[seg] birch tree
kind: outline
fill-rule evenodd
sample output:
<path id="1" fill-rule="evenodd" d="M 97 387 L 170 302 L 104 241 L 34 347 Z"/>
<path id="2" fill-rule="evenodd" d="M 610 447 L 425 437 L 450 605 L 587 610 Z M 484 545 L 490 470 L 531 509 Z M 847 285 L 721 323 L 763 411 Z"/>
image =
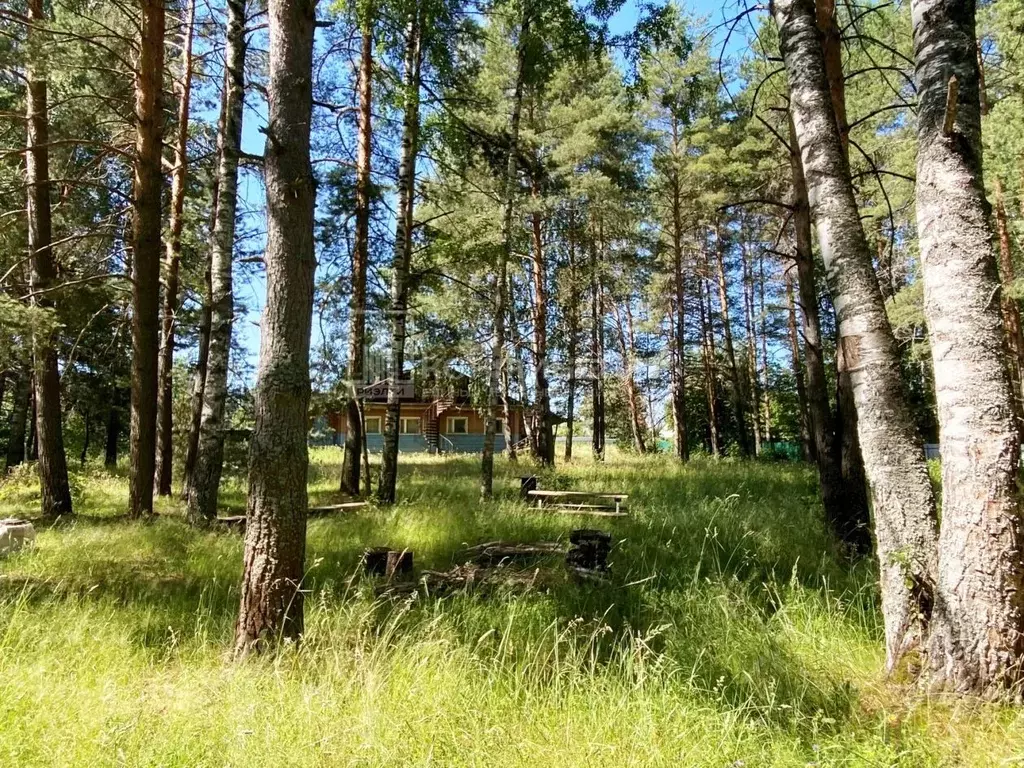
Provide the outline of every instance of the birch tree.
<path id="1" fill-rule="evenodd" d="M 1024 647 L 1024 566 L 1017 476 L 1020 450 L 998 295 L 1000 289 L 989 208 L 982 179 L 981 126 L 974 4 L 915 0 L 912 6 L 917 89 L 919 94 L 916 205 L 924 289 L 924 303 L 934 371 L 942 453 L 942 518 L 938 544 L 938 571 L 929 658 L 935 683 L 962 691 L 984 692 L 994 686 L 1009 686 L 1019 679 Z"/>

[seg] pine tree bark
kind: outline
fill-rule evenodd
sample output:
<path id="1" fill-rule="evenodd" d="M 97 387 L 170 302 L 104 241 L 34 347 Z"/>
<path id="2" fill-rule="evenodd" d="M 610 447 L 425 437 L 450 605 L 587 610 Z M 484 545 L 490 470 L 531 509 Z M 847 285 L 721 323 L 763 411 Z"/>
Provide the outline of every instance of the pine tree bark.
<path id="1" fill-rule="evenodd" d="M 391 351 L 387 406 L 380 474 L 377 492 L 378 502 L 391 505 L 396 499 L 402 376 L 404 370 L 411 257 L 416 168 L 419 132 L 420 83 L 422 20 L 420 7 L 414 6 L 407 23 L 403 84 L 404 112 L 403 133 L 399 177 L 399 195 L 391 292 Z"/>
<path id="2" fill-rule="evenodd" d="M 1020 678 L 1024 651 L 1024 575 L 1020 504 L 1017 485 L 1020 445 L 1005 354 L 1000 306 L 993 300 L 1000 288 L 992 238 L 993 232 L 982 177 L 982 146 L 974 4 L 915 0 L 912 4 L 916 82 L 919 94 L 916 205 L 924 289 L 924 305 L 932 354 L 942 451 L 942 516 L 939 540 L 938 580 L 930 646 L 933 683 L 960 691 L 985 692 L 991 688 L 1010 686 Z"/>
<path id="3" fill-rule="evenodd" d="M 595 459 L 603 462 L 605 450 L 605 428 L 606 424 L 605 405 L 605 371 L 604 360 L 605 346 L 603 289 L 601 277 L 601 263 L 596 240 L 592 234 L 590 243 L 591 259 L 591 357 L 590 365 L 592 408 L 592 452 Z"/>
<path id="4" fill-rule="evenodd" d="M 645 428 L 645 420 L 639 399 L 639 394 L 635 374 L 634 337 L 631 313 L 627 303 L 623 310 L 627 318 L 627 323 L 624 327 L 619 306 L 615 306 L 614 311 L 624 369 L 623 376 L 626 399 L 630 417 L 630 423 L 634 448 L 638 454 L 646 453 Z"/>
<path id="5" fill-rule="evenodd" d="M 701 277 L 698 284 L 698 297 L 699 301 L 702 343 L 702 359 L 704 375 L 705 393 L 708 412 L 708 437 L 712 455 L 717 458 L 721 455 L 721 448 L 718 422 L 717 405 L 714 336 L 710 307 L 710 288 L 705 277 Z"/>
<path id="6" fill-rule="evenodd" d="M 758 405 L 761 400 L 761 390 L 758 365 L 758 342 L 756 325 L 753 269 L 747 247 L 741 244 L 743 264 L 744 314 L 747 352 L 747 359 L 746 363 L 751 401 L 754 406 L 752 410 L 752 422 L 754 438 L 754 453 L 759 456 L 762 451 L 761 410 Z"/>
<path id="7" fill-rule="evenodd" d="M 762 390 L 764 414 L 764 426 L 765 438 L 770 444 L 772 440 L 772 425 L 771 392 L 768 347 L 768 316 L 765 296 L 766 278 L 764 270 L 764 250 L 758 250 L 759 277 L 758 282 L 759 306 L 759 314 L 761 322 L 761 332 L 760 337 L 762 349 L 761 361 L 762 365 L 762 373 L 764 385 Z"/>
<path id="8" fill-rule="evenodd" d="M 514 346 L 517 364 L 515 374 L 524 415 L 530 412 L 526 398 L 526 375 L 523 352 L 524 343 L 520 334 L 516 317 L 516 302 L 514 274 L 509 272 L 506 267 L 507 286 L 506 297 L 506 328 L 510 329 L 509 335 Z M 512 429 L 511 394 L 512 372 L 508 363 L 508 355 L 505 351 L 500 372 L 500 392 L 502 419 L 502 432 L 505 443 L 506 456 L 510 463 L 518 463 L 518 450 L 513 438 Z M 536 453 L 536 429 L 530 418 L 523 418 L 524 426 L 527 437 L 527 441 Z M 507 349 L 503 344 L 502 349 Z"/>
<path id="9" fill-rule="evenodd" d="M 675 168 L 670 176 L 672 216 L 672 234 L 673 298 L 670 336 L 672 357 L 671 388 L 671 397 L 675 444 L 674 449 L 676 458 L 684 462 L 689 460 L 689 452 L 686 415 L 685 369 L 685 297 L 682 204 L 682 195 L 678 172 Z M 673 154 L 679 153 L 678 123 L 673 119 Z"/>
<path id="10" fill-rule="evenodd" d="M 198 327 L 198 346 L 196 368 L 193 374 L 190 408 L 190 422 L 186 452 L 183 464 L 182 477 L 181 499 L 187 502 L 191 489 L 200 434 L 204 394 L 209 353 L 209 343 L 212 320 L 210 302 L 212 277 L 209 261 L 207 261 L 204 277 L 204 292 Z M 217 197 L 215 182 L 213 209 L 213 219 L 216 220 Z"/>
<path id="11" fill-rule="evenodd" d="M 517 158 L 526 72 L 526 50 L 531 28 L 530 8 L 524 8 L 516 48 L 516 68 L 509 131 L 509 144 L 503 188 L 502 246 L 499 250 L 493 289 L 493 333 L 489 364 L 488 385 L 488 402 L 484 419 L 484 442 L 481 460 L 481 498 L 488 499 L 492 497 L 496 414 L 500 399 L 505 414 L 504 427 L 508 429 L 507 369 L 505 361 L 507 284 L 507 265 L 512 253 L 513 219 L 518 170 Z"/>
<path id="12" fill-rule="evenodd" d="M 194 525 L 216 518 L 223 463 L 226 405 L 234 305 L 232 275 L 237 203 L 237 180 L 243 122 L 246 0 L 228 0 L 228 19 L 225 42 L 225 68 L 221 131 L 218 139 L 217 204 L 210 257 L 210 327 L 203 388 L 203 401 L 195 463 L 190 479 L 187 500 L 187 518 Z"/>
<path id="13" fill-rule="evenodd" d="M 10 472 L 14 467 L 23 463 L 25 459 L 26 432 L 31 396 L 31 377 L 27 362 L 17 373 L 14 387 L 12 391 L 12 409 L 9 422 L 8 439 L 5 462 L 5 471 Z"/>
<path id="14" fill-rule="evenodd" d="M 892 668 L 911 645 L 918 641 L 931 613 L 936 571 L 936 507 L 924 459 L 923 445 L 906 402 L 897 349 L 874 272 L 871 251 L 862 227 L 829 89 L 813 0 L 775 0 L 772 11 L 779 29 L 782 52 L 790 85 L 790 107 L 808 189 L 808 199 L 838 316 L 840 342 L 849 362 L 858 419 L 858 429 L 865 467 L 871 485 L 879 558 L 888 668 Z"/>
<path id="15" fill-rule="evenodd" d="M 578 362 L 578 354 L 580 331 L 580 310 L 579 303 L 581 299 L 577 285 L 579 277 L 577 261 L 575 217 L 574 211 L 570 210 L 567 236 L 568 244 L 568 265 L 569 281 L 568 300 L 566 309 L 567 321 L 567 369 L 566 430 L 566 442 L 564 452 L 564 461 L 572 461 L 575 426 L 575 404 L 577 385 L 576 370 Z"/>
<path id="16" fill-rule="evenodd" d="M 27 126 L 26 176 L 29 250 L 31 254 L 31 292 L 33 305 L 43 309 L 55 309 L 51 292 L 56 275 L 52 247 L 52 225 L 49 172 L 49 123 L 46 54 L 47 45 L 41 29 L 46 20 L 42 0 L 30 0 L 28 8 L 32 23 L 28 33 L 29 55 L 25 66 Z M 48 517 L 72 514 L 72 505 L 63 437 L 60 378 L 54 334 L 35 331 L 32 337 L 36 410 L 35 419 L 38 448 L 42 515 Z"/>
<path id="17" fill-rule="evenodd" d="M 800 350 L 796 305 L 794 294 L 792 270 L 786 269 L 785 279 L 788 315 L 788 326 L 790 346 L 791 364 L 797 392 L 800 421 L 800 436 L 803 460 L 814 460 L 814 448 L 811 435 L 805 376 Z"/>
<path id="18" fill-rule="evenodd" d="M 162 323 L 158 375 L 156 489 L 158 495 L 167 496 L 171 494 L 173 459 L 173 369 L 175 334 L 175 318 L 177 311 L 179 287 L 179 270 L 182 246 L 183 218 L 188 166 L 188 134 L 191 96 L 193 61 L 192 47 L 195 12 L 195 0 L 190 0 L 186 14 L 182 45 L 182 71 L 178 94 L 179 102 L 175 141 L 170 208 L 169 238 L 167 243 Z"/>
<path id="19" fill-rule="evenodd" d="M 31 381 L 33 382 L 30 386 L 30 415 L 28 422 L 27 459 L 31 462 L 37 461 L 39 456 L 38 450 L 37 407 L 35 394 L 34 373 Z"/>
<path id="20" fill-rule="evenodd" d="M 531 217 L 534 296 L 533 316 L 535 363 L 536 457 L 543 466 L 553 466 L 555 450 L 551 416 L 550 395 L 547 374 L 547 292 L 542 223 L 540 211 L 535 211 Z M 539 181 L 534 177 L 532 192 L 535 206 L 540 204 Z"/>
<path id="21" fill-rule="evenodd" d="M 133 190 L 132 265 L 132 333 L 129 516 L 135 518 L 152 515 L 156 449 L 157 389 L 159 330 L 159 291 L 161 240 L 163 101 L 162 97 L 164 54 L 165 3 L 161 0 L 141 0 L 141 35 L 136 69 L 135 96 L 136 141 Z"/>
<path id="22" fill-rule="evenodd" d="M 741 454 L 749 457 L 750 451 L 746 423 L 745 393 L 736 359 L 732 333 L 729 307 L 727 278 L 725 269 L 724 250 L 721 227 L 716 225 L 715 240 L 715 264 L 723 328 L 723 341 L 730 372 L 730 378 L 733 390 L 733 403 Z"/>
<path id="23" fill-rule="evenodd" d="M 313 235 L 316 186 L 310 160 L 310 132 L 312 113 L 312 67 L 316 0 L 268 0 L 270 77 L 267 86 L 268 120 L 264 172 L 267 195 L 266 302 L 262 317 L 260 355 L 255 393 L 255 423 L 249 452 L 249 487 L 240 609 L 234 641 L 237 656 L 262 649 L 281 639 L 298 641 L 303 631 L 303 579 L 307 512 L 309 360 L 315 262 Z"/>
<path id="24" fill-rule="evenodd" d="M 212 264 L 208 258 L 205 265 L 202 303 L 198 327 L 198 344 L 196 368 L 193 373 L 192 390 L 190 406 L 190 425 L 182 476 L 181 499 L 187 502 L 190 493 L 199 443 L 209 354 L 209 347 L 212 319 L 211 299 L 212 295 Z M 215 230 L 218 218 L 219 202 L 219 175 L 214 174 L 211 193 L 211 205 L 209 219 L 209 229 L 211 233 Z M 218 125 L 218 138 L 224 134 L 226 118 L 225 114 L 226 100 L 222 97 Z M 225 93 L 227 85 L 226 81 L 224 85 Z"/>
<path id="25" fill-rule="evenodd" d="M 361 53 L 357 88 L 359 95 L 357 135 L 358 139 L 356 166 L 354 238 L 352 270 L 352 290 L 349 307 L 349 346 L 348 369 L 349 389 L 346 404 L 346 430 L 341 482 L 341 490 L 353 496 L 360 494 L 360 461 L 364 439 L 358 388 L 363 384 L 366 326 L 366 286 L 369 257 L 369 235 L 371 168 L 373 45 L 372 14 L 366 9 L 361 36 Z"/>

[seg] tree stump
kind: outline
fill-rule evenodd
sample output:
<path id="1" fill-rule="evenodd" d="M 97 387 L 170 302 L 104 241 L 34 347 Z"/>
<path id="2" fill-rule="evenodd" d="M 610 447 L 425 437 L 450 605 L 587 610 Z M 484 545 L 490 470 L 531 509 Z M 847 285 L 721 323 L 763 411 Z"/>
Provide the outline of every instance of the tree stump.
<path id="1" fill-rule="evenodd" d="M 13 518 L 0 520 L 0 555 L 4 555 L 33 545 L 36 537 L 34 526 L 28 521 Z"/>
<path id="2" fill-rule="evenodd" d="M 392 578 L 397 574 L 404 574 L 411 573 L 413 569 L 413 552 L 409 550 L 392 550 L 387 547 L 379 547 L 366 550 L 363 559 L 363 563 L 366 574 L 372 576 L 382 576 L 388 579 Z"/>
<path id="3" fill-rule="evenodd" d="M 566 563 L 569 567 L 591 571 L 604 571 L 608 570 L 607 557 L 611 548 L 611 537 L 608 533 L 592 529 L 578 529 L 571 532 L 570 537 L 571 546 L 566 556 Z"/>
<path id="4" fill-rule="evenodd" d="M 529 492 L 538 489 L 538 478 L 535 474 L 530 476 L 520 476 L 520 496 L 522 500 L 529 500 Z"/>

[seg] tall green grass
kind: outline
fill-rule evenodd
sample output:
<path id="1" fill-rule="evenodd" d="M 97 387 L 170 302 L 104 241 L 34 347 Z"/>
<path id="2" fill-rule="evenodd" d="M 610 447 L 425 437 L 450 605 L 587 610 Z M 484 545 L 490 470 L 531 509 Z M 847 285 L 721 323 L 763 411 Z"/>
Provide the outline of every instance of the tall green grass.
<path id="1" fill-rule="evenodd" d="M 661 766 L 1024 766 L 1024 722 L 1013 708 L 933 699 L 882 680 L 881 629 L 871 563 L 849 564 L 824 534 L 811 471 L 799 465 L 698 461 L 682 467 L 665 458 L 615 455 L 602 467 L 583 459 L 543 478 L 542 484 L 629 492 L 631 518 L 593 521 L 532 510 L 518 502 L 518 467 L 500 463 L 500 496 L 488 505 L 477 500 L 477 461 L 472 457 L 403 456 L 398 506 L 310 522 L 307 562 L 307 633 L 302 647 L 238 665 L 227 658 L 238 599 L 241 539 L 230 533 L 193 531 L 181 521 L 175 501 L 163 501 L 161 518 L 148 525 L 111 520 L 126 504 L 125 478 L 87 465 L 73 480 L 81 520 L 40 533 L 36 549 L 0 561 L 0 766 Z M 410 547 L 419 568 L 448 569 L 467 545 L 498 539 L 525 541 L 561 539 L 581 525 L 598 525 L 615 535 L 610 584 L 580 584 L 561 578 L 533 588 L 509 587 L 434 595 L 378 596 L 358 568 L 367 546 Z M 333 500 L 341 453 L 327 448 L 313 453 L 310 496 L 318 504 Z M 33 476 L 20 472 L 0 487 L 0 516 L 31 513 L 36 504 Z M 242 478 L 230 478 L 223 489 L 226 510 L 244 507 Z"/>

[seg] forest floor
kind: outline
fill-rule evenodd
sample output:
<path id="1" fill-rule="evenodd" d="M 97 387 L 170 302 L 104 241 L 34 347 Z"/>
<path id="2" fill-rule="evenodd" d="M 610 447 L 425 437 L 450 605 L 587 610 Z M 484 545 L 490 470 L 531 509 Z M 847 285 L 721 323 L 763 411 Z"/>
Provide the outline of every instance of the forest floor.
<path id="1" fill-rule="evenodd" d="M 518 500 L 517 468 L 500 461 L 500 499 L 486 507 L 479 502 L 476 457 L 403 456 L 399 506 L 310 521 L 307 556 L 307 631 L 302 649 L 287 648 L 271 657 L 235 665 L 228 656 L 238 601 L 242 540 L 237 534 L 189 529 L 175 501 L 161 500 L 159 520 L 145 525 L 108 520 L 126 508 L 126 479 L 91 465 L 76 469 L 73 481 L 80 520 L 39 534 L 36 548 L 0 561 L 0 766 L 538 766 L 944 766 L 1024 766 L 1024 712 L 1009 707 L 929 697 L 911 687 L 883 679 L 881 629 L 871 563 L 845 564 L 824 533 L 810 469 L 794 464 L 695 461 L 682 468 L 665 457 L 636 458 L 615 454 L 599 468 L 587 457 L 542 479 L 542 485 L 629 492 L 631 517 L 596 521 L 529 509 Z M 418 568 L 449 569 L 466 546 L 496 539 L 526 541 L 563 539 L 581 525 L 612 532 L 610 583 L 561 583 L 399 597 L 378 596 L 358 568 L 364 548 L 380 545 L 412 548 Z M 310 491 L 315 504 L 334 500 L 341 451 L 319 448 L 312 455 Z M 34 476 L 25 470 L 0 485 L 0 517 L 31 514 L 36 507 Z M 243 509 L 243 481 L 233 477 L 224 484 L 225 511 Z"/>

